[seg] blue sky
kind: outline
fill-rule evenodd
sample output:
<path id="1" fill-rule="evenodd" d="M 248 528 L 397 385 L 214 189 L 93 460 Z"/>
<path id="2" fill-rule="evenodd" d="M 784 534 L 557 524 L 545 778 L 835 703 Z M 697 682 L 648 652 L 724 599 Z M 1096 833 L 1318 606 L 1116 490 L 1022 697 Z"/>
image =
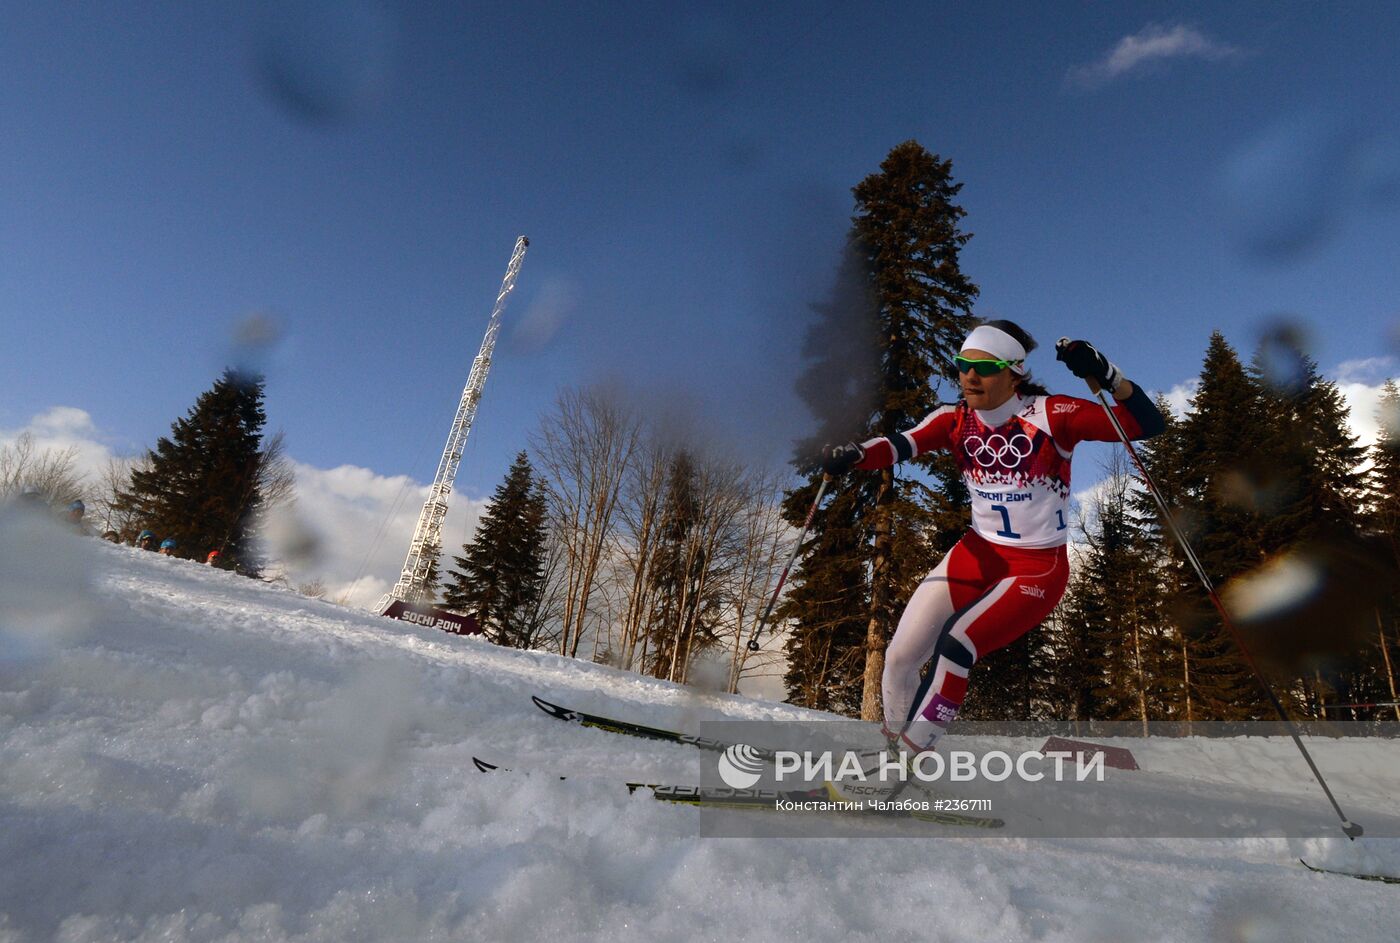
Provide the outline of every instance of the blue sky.
<path id="1" fill-rule="evenodd" d="M 0 39 L 0 432 L 15 433 L 63 406 L 70 433 L 120 455 L 152 445 L 227 361 L 236 327 L 255 312 L 270 312 L 282 335 L 265 356 L 270 420 L 303 466 L 379 483 L 430 479 L 516 234 L 532 240 L 457 487 L 468 499 L 488 496 L 561 385 L 624 376 L 650 408 L 683 403 L 737 445 L 782 456 L 807 419 L 790 393 L 809 305 L 827 294 L 851 210 L 849 190 L 896 144 L 911 137 L 953 162 L 971 233 L 962 268 L 982 288 L 977 314 L 1017 319 L 1048 347 L 1061 333 L 1091 338 L 1146 387 L 1169 391 L 1195 375 L 1212 328 L 1248 351 L 1270 319 L 1286 316 L 1306 326 L 1323 371 L 1342 372 L 1363 392 L 1398 371 L 1395 329 L 1400 322 L 1400 7 L 1285 4 L 773 4 L 381 4 L 320 1 L 259 6 L 159 3 L 120 5 L 6 4 Z M 1077 389 L 1044 351 L 1035 366 L 1054 389 Z"/>

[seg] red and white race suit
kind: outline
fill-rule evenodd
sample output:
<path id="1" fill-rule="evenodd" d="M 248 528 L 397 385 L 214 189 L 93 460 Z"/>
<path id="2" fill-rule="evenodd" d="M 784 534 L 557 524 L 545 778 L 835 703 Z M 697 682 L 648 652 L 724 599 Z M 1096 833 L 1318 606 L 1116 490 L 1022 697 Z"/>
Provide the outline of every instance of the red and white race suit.
<path id="1" fill-rule="evenodd" d="M 877 469 L 936 450 L 950 451 L 971 494 L 972 529 L 924 579 L 907 604 L 886 653 L 883 688 L 886 731 L 918 750 L 930 748 L 955 716 L 965 697 L 968 674 L 977 658 L 1013 642 L 1047 617 L 1065 591 L 1068 575 L 1067 552 L 1071 456 L 1079 441 L 1116 441 L 1117 434 L 1099 402 L 1063 395 L 1014 397 L 996 410 L 978 412 L 963 402 L 942 406 L 909 431 L 864 442 L 865 455 L 856 468 Z M 1137 387 L 1130 398 L 1113 409 L 1128 436 L 1137 439 L 1161 431 L 1163 418 L 1143 391 Z M 934 669 L 920 684 L 920 668 L 935 657 Z"/>

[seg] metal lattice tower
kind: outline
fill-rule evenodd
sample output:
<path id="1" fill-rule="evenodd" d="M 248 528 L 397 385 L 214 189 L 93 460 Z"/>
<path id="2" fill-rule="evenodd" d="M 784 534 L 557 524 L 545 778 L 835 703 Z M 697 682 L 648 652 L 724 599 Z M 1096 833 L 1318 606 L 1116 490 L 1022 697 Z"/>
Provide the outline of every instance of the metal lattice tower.
<path id="1" fill-rule="evenodd" d="M 440 553 L 442 524 L 447 511 L 447 504 L 462 457 L 465 445 L 491 364 L 502 313 L 513 287 L 530 241 L 522 235 L 517 240 L 483 340 L 465 387 L 427 500 L 420 515 L 399 580 L 377 607 L 382 612 L 394 599 L 411 603 L 418 601 L 433 564 Z"/>

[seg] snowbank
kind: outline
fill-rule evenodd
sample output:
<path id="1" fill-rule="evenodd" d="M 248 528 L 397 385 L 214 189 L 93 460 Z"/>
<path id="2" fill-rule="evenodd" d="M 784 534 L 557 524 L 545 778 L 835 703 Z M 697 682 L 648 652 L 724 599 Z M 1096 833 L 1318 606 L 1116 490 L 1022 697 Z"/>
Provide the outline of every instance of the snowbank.
<path id="1" fill-rule="evenodd" d="M 806 713 L 783 705 L 695 693 L 607 668 L 409 627 L 179 560 L 35 529 L 10 517 L 0 521 L 0 941 L 447 940 L 889 940 L 894 934 L 938 941 L 1394 940 L 1400 888 L 1308 873 L 1293 858 L 1400 872 L 1400 849 L 1395 841 L 1294 840 L 1035 840 L 954 835 L 919 840 L 696 838 L 695 811 L 625 792 L 618 780 L 696 782 L 700 759 L 692 748 L 624 738 L 558 723 L 533 708 L 529 694 L 648 723 L 676 726 L 704 719 L 800 718 Z M 1375 768 L 1343 772 L 1341 791 L 1364 802 L 1397 795 L 1397 743 L 1383 742 Z M 1225 765 L 1215 787 L 1272 790 L 1278 771 Z M 472 755 L 541 772 L 533 775 L 477 774 Z M 1146 775 L 1157 746 L 1139 745 Z"/>

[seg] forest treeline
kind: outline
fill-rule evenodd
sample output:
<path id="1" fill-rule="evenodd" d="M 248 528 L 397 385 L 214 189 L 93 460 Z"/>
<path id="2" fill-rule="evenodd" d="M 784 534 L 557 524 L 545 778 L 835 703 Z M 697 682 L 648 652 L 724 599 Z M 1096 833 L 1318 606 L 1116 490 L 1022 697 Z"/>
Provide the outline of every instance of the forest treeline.
<path id="1" fill-rule="evenodd" d="M 479 614 L 493 639 L 591 657 L 674 681 L 697 681 L 690 665 L 709 659 L 723 669 L 700 680 L 733 691 L 743 673 L 782 670 L 790 702 L 868 719 L 877 717 L 883 650 L 911 590 L 968 527 L 968 495 L 948 456 L 934 454 L 890 470 L 849 475 L 829 491 L 776 614 L 782 653 L 745 660 L 741 643 L 757 620 L 819 484 L 821 445 L 901 431 L 958 394 L 950 359 L 970 326 L 977 287 L 961 274 L 958 254 L 967 241 L 950 162 L 906 141 L 854 190 L 856 210 L 834 293 L 816 309 L 798 389 L 816 420 L 812 434 L 795 444 L 792 466 L 805 481 L 788 489 L 742 464 L 667 445 L 620 396 L 600 389 L 565 392 L 532 443 L 539 470 L 521 453 L 471 543 L 449 574 L 448 603 Z M 1171 417 L 1166 432 L 1140 446 L 1140 453 L 1270 681 L 1295 715 L 1336 719 L 1400 718 L 1395 673 L 1400 614 L 1400 394 L 1387 382 L 1381 404 L 1379 441 L 1368 450 L 1357 445 L 1340 391 L 1285 333 L 1266 337 L 1247 363 L 1218 331 L 1207 339 L 1198 382 L 1183 415 Z M 1140 483 L 1121 454 L 1080 511 L 1069 592 L 1045 625 L 976 665 L 964 718 L 1187 722 L 1273 718 L 1267 699 Z"/>
<path id="2" fill-rule="evenodd" d="M 901 432 L 959 394 L 951 359 L 973 324 L 978 288 L 961 270 L 960 253 L 970 239 L 951 162 L 908 140 L 853 189 L 854 213 L 833 290 L 813 311 L 796 390 L 815 420 L 808 434 L 793 443 L 790 478 L 650 419 L 637 397 L 607 385 L 563 390 L 501 481 L 469 542 L 442 552 L 422 599 L 476 617 L 491 641 L 553 651 L 708 689 L 735 691 L 743 678 L 780 677 L 791 703 L 867 719 L 879 718 L 883 652 L 913 588 L 968 528 L 968 494 L 950 456 L 936 453 L 878 472 L 855 472 L 831 484 L 756 656 L 745 650 L 819 487 L 822 446 Z M 1384 384 L 1376 444 L 1360 447 L 1340 392 L 1286 331 L 1270 333 L 1246 358 L 1219 330 L 1206 339 L 1199 378 L 1183 413 L 1169 416 L 1166 432 L 1139 445 L 1140 455 L 1275 691 L 1297 717 L 1400 720 L 1395 671 L 1400 644 L 1400 390 Z M 1082 508 L 1072 544 L 1070 588 L 1046 624 L 975 664 L 964 719 L 1188 722 L 1273 718 L 1266 696 L 1119 446 Z M 263 379 L 229 371 L 141 459 L 111 464 L 95 492 L 99 527 L 128 542 L 145 529 L 179 536 L 180 554 L 253 573 L 261 567 L 255 524 L 291 496 L 292 479 L 279 436 L 264 437 Z M 0 451 L 0 497 L 25 487 L 60 505 L 81 495 L 70 454 L 41 455 L 23 438 Z M 1128 374 L 1149 352 L 1121 352 Z"/>

